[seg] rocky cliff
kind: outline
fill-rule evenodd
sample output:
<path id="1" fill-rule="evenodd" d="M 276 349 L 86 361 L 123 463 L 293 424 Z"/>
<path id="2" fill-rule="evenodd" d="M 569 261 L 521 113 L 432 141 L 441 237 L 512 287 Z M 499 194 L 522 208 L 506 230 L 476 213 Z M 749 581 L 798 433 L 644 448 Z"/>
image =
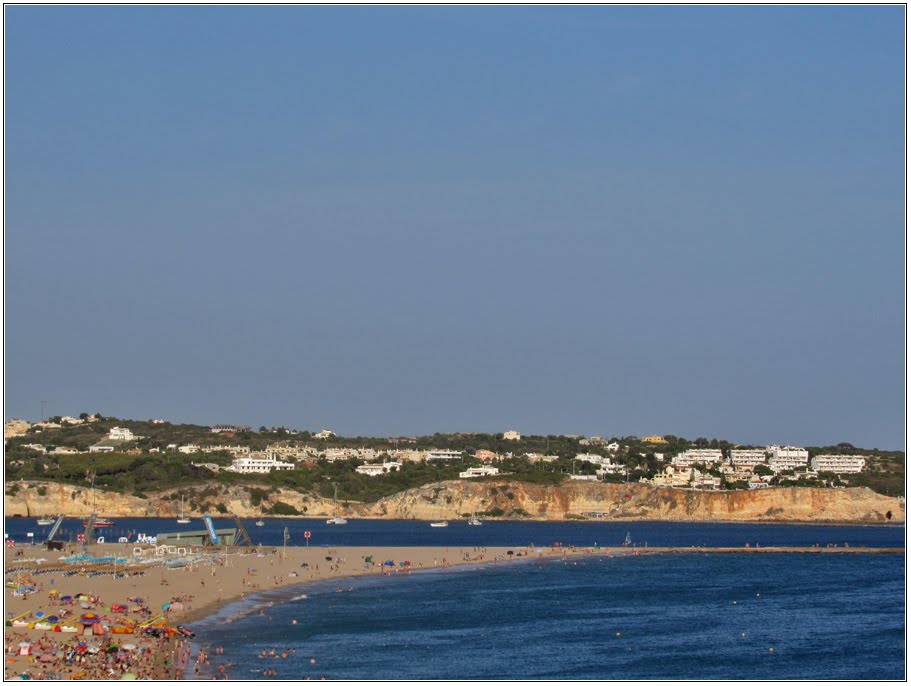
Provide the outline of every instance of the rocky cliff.
<path id="1" fill-rule="evenodd" d="M 519 482 L 497 481 L 446 481 L 405 491 L 372 503 L 341 503 L 345 516 L 394 519 L 457 519 L 477 513 L 481 516 L 554 520 L 599 517 L 615 520 L 719 521 L 870 522 L 905 521 L 904 499 L 885 497 L 865 488 L 835 489 L 781 488 L 750 491 L 714 492 L 652 487 L 636 484 L 613 484 L 567 481 L 558 486 L 542 486 Z M 209 484 L 193 488 L 187 503 L 187 515 L 230 513 L 245 517 L 259 516 L 262 506 L 268 510 L 279 504 L 276 512 L 299 512 L 302 516 L 319 517 L 332 515 L 333 501 L 284 489 L 256 490 L 263 503 L 255 505 L 249 488 Z M 7 485 L 5 499 L 6 515 L 31 517 L 64 513 L 75 516 L 88 515 L 92 509 L 92 490 L 51 482 Z M 180 500 L 175 491 L 148 494 L 146 498 L 98 491 L 97 511 L 107 517 L 170 517 L 178 514 Z"/>

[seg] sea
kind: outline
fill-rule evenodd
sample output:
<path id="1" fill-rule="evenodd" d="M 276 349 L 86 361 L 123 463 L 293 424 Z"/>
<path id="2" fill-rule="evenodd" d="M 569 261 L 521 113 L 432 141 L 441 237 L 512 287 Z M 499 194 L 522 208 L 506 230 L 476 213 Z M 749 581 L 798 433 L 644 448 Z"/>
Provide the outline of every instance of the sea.
<path id="1" fill-rule="evenodd" d="M 905 678 L 905 557 L 900 554 L 769 554 L 755 555 L 686 553 L 646 555 L 601 555 L 570 560 L 533 558 L 505 563 L 426 570 L 386 577 L 354 577 L 268 591 L 231 603 L 193 625 L 196 646 L 223 647 L 223 654 L 211 654 L 208 676 L 224 663 L 232 679 L 435 680 L 793 680 L 900 680 Z M 614 546 L 629 538 L 637 546 L 833 545 L 856 547 L 905 547 L 905 527 L 635 522 L 486 522 L 478 528 L 457 521 L 442 529 L 430 528 L 427 522 L 354 520 L 343 526 L 326 525 L 324 520 L 270 519 L 260 528 L 244 522 L 255 543 L 281 546 L 286 526 L 293 545 L 304 543 L 303 531 L 311 531 L 310 546 L 402 546 L 406 545 L 509 546 L 545 545 Z M 127 534 L 177 530 L 174 520 L 122 520 L 115 522 Z M 19 539 L 35 521 L 6 519 L 6 535 Z M 258 657 L 271 650 L 289 652 L 287 659 Z"/>

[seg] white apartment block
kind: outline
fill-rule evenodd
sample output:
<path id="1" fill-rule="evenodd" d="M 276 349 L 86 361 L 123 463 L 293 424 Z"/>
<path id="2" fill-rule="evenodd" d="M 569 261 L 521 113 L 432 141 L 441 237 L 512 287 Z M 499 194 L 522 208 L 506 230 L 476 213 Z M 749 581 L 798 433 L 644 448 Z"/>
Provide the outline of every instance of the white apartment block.
<path id="1" fill-rule="evenodd" d="M 219 445 L 214 445 L 210 446 L 204 446 L 199 448 L 199 451 L 206 453 L 211 453 L 220 451 L 224 451 L 236 455 L 246 455 L 250 454 L 251 450 L 249 446 Z"/>
<path id="2" fill-rule="evenodd" d="M 361 465 L 356 468 L 356 472 L 370 476 L 376 476 L 385 474 L 391 471 L 397 470 L 401 468 L 402 464 L 394 461 L 390 462 L 367 464 Z"/>
<path id="3" fill-rule="evenodd" d="M 581 461 L 587 462 L 600 465 L 606 461 L 609 463 L 609 459 L 605 458 L 600 455 L 588 453 L 581 453 L 576 455 L 574 459 Z"/>
<path id="4" fill-rule="evenodd" d="M 93 445 L 89 447 L 89 452 L 94 453 L 109 453 L 114 451 L 114 447 L 106 445 Z"/>
<path id="5" fill-rule="evenodd" d="M 179 453 L 186 454 L 190 454 L 194 453 L 201 452 L 200 446 L 195 444 L 190 444 L 181 446 L 177 449 Z"/>
<path id="6" fill-rule="evenodd" d="M 807 449 L 793 446 L 785 446 L 771 445 L 766 447 L 766 451 L 774 458 L 789 458 L 794 459 L 803 458 L 805 463 L 809 458 L 809 454 Z"/>
<path id="7" fill-rule="evenodd" d="M 335 432 L 329 429 L 323 429 L 323 430 L 313 435 L 314 438 L 319 439 L 326 439 L 336 436 Z"/>
<path id="8" fill-rule="evenodd" d="M 810 463 L 813 469 L 817 471 L 824 471 L 838 473 L 859 473 L 865 468 L 866 457 L 858 455 L 820 455 L 811 459 Z"/>
<path id="9" fill-rule="evenodd" d="M 808 463 L 808 456 L 791 455 L 787 454 L 783 454 L 778 456 L 773 455 L 770 459 L 768 465 L 773 472 L 777 473 L 788 470 L 806 468 Z"/>
<path id="10" fill-rule="evenodd" d="M 459 478 L 464 479 L 485 476 L 493 476 L 499 474 L 499 469 L 495 467 L 473 467 L 459 473 Z"/>
<path id="11" fill-rule="evenodd" d="M 521 440 L 521 436 L 519 432 L 512 430 L 503 432 L 503 440 Z"/>
<path id="12" fill-rule="evenodd" d="M 435 450 L 431 450 L 426 453 L 426 458 L 428 461 L 435 460 L 458 460 L 462 458 L 462 453 L 459 451 Z"/>
<path id="13" fill-rule="evenodd" d="M 767 458 L 766 449 L 731 449 L 731 464 L 736 467 L 744 467 L 752 469 L 756 465 L 765 463 Z"/>
<path id="14" fill-rule="evenodd" d="M 687 467 L 697 463 L 708 464 L 719 463 L 723 461 L 723 452 L 719 449 L 688 449 L 672 458 L 672 465 Z"/>
<path id="15" fill-rule="evenodd" d="M 569 480 L 580 481 L 598 481 L 598 477 L 595 475 L 590 475 L 574 474 L 569 476 Z"/>
<path id="16" fill-rule="evenodd" d="M 240 473 L 268 473 L 274 470 L 293 470 L 295 465 L 292 463 L 281 462 L 271 457 L 242 457 L 234 460 L 230 466 L 225 468 L 228 471 Z"/>

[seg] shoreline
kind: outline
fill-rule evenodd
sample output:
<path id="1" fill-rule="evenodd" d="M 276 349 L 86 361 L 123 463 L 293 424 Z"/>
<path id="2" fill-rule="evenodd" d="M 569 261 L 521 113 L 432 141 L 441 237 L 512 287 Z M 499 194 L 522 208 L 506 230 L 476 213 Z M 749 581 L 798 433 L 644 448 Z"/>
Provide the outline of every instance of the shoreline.
<path id="1" fill-rule="evenodd" d="M 25 613 L 27 622 L 38 612 L 62 615 L 68 609 L 76 619 L 86 610 L 59 604 L 59 595 L 85 593 L 92 597 L 86 609 L 95 612 L 112 627 L 125 618 L 138 622 L 156 613 L 163 616 L 171 627 L 201 622 L 240 600 L 304 590 L 315 583 L 340 583 L 360 576 L 409 576 L 414 572 L 513 564 L 536 560 L 554 560 L 595 556 L 625 557 L 683 554 L 904 554 L 904 548 L 830 547 L 755 547 L 538 546 L 527 544 L 516 546 L 294 546 L 287 548 L 268 546 L 232 551 L 195 548 L 178 560 L 159 557 L 136 563 L 62 562 L 51 552 L 35 547 L 30 558 L 16 556 L 28 548 L 5 550 L 5 580 L 26 578 L 36 587 L 25 598 L 6 587 L 7 618 Z M 108 679 L 104 655 L 82 664 L 65 663 L 59 656 L 80 638 L 79 634 L 54 633 L 26 627 L 6 627 L 4 634 L 7 654 L 6 677 L 32 669 L 32 679 L 52 668 L 31 657 L 14 656 L 13 647 L 23 640 L 46 644 L 58 657 L 55 672 L 88 671 L 89 678 Z M 184 639 L 155 639 L 144 634 L 110 635 L 93 637 L 103 646 L 127 640 L 149 651 L 135 671 L 154 678 L 193 678 L 190 644 Z M 110 550 L 106 544 L 89 546 L 89 553 L 98 557 Z M 114 603 L 129 605 L 126 615 L 109 613 Z M 163 612 L 163 605 L 180 601 L 180 610 Z M 197 648 L 206 641 L 204 634 L 192 640 Z M 144 599 L 142 610 L 130 600 L 138 596 Z"/>
<path id="2" fill-rule="evenodd" d="M 634 523 L 679 524 L 718 524 L 820 526 L 835 526 L 905 528 L 906 523 L 904 519 L 896 519 L 892 521 L 850 520 L 836 519 L 831 520 L 773 519 L 742 520 L 694 518 L 688 519 L 672 519 L 625 517 L 617 518 L 579 518 L 547 519 L 527 517 L 517 518 L 500 517 L 496 518 L 481 519 L 486 523 L 531 523 L 576 524 L 602 523 L 607 524 Z M 280 516 L 252 514 L 248 516 L 240 516 L 240 520 L 291 521 L 322 521 L 333 514 L 329 513 L 323 515 L 286 515 Z M 415 522 L 428 523 L 437 519 L 360 517 L 345 515 L 349 522 Z M 172 516 L 157 516 L 131 515 L 129 516 L 114 516 L 118 519 L 159 520 L 171 520 Z M 34 520 L 45 515 L 10 515 L 3 519 L 13 521 Z M 233 520 L 232 516 L 218 513 L 210 514 L 214 520 Z M 67 515 L 66 519 L 86 519 L 91 514 Z M 467 518 L 446 520 L 453 523 L 467 523 Z M 202 520 L 203 515 L 186 515 L 194 519 Z"/>

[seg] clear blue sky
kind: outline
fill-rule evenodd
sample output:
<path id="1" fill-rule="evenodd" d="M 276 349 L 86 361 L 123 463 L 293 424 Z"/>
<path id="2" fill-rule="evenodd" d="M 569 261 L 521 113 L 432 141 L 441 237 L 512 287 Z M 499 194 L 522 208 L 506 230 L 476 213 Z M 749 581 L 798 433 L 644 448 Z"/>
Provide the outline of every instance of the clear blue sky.
<path id="1" fill-rule="evenodd" d="M 904 442 L 904 7 L 358 7 L 6 7 L 5 415 L 37 420 L 44 398 L 52 415 L 95 411 L 123 417 L 276 425 L 372 435 L 517 429 L 526 433 L 668 434 L 760 443 L 828 444 L 846 440 L 865 447 L 900 448 Z"/>

